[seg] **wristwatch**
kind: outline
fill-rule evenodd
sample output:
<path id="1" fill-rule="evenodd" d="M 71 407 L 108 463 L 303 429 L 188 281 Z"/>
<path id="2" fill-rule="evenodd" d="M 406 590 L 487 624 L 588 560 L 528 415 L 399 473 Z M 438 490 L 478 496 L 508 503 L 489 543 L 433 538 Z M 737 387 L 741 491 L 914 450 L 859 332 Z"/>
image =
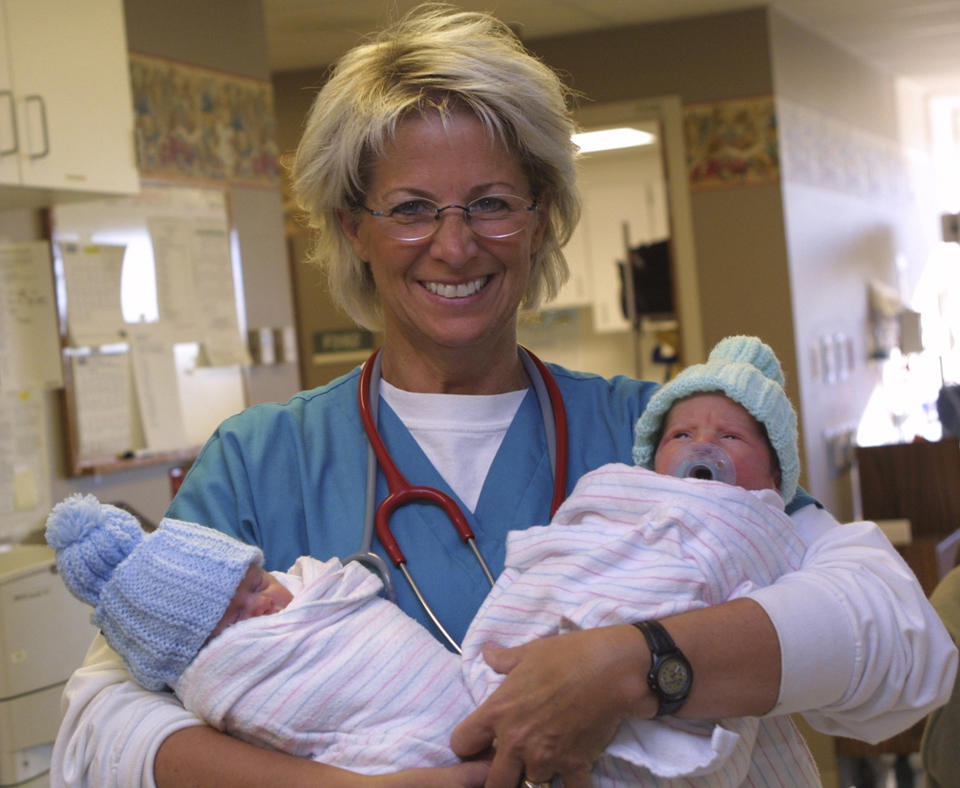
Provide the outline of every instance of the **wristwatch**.
<path id="1" fill-rule="evenodd" d="M 688 697 L 693 681 L 693 670 L 688 660 L 678 648 L 664 627 L 657 621 L 651 620 L 633 623 L 644 636 L 651 651 L 651 667 L 647 677 L 648 684 L 660 702 L 656 717 L 673 714 L 680 709 Z"/>

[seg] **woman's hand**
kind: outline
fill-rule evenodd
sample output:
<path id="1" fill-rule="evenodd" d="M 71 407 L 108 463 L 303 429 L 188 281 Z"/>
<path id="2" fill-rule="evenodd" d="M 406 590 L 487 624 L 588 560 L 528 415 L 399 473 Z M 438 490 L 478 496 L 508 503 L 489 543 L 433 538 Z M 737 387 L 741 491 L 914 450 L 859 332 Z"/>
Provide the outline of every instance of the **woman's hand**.
<path id="1" fill-rule="evenodd" d="M 588 788 L 593 763 L 611 741 L 622 718 L 632 714 L 652 718 L 657 708 L 644 679 L 649 666 L 649 653 L 642 636 L 634 627 L 623 625 L 553 636 L 508 649 L 490 649 L 484 652 L 485 660 L 496 672 L 507 675 L 500 687 L 453 731 L 450 745 L 462 758 L 478 753 L 495 744 L 495 751 L 486 784 L 487 788 L 515 788 L 523 778 L 539 783 L 560 776 L 567 788 Z"/>

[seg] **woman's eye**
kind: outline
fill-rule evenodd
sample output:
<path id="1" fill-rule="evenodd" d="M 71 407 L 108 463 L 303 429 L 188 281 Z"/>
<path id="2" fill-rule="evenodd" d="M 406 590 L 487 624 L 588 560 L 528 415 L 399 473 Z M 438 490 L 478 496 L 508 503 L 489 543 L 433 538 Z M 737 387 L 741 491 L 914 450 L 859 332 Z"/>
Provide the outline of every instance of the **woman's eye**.
<path id="1" fill-rule="evenodd" d="M 488 215 L 508 213 L 511 211 L 511 205 L 505 198 L 498 196 L 486 196 L 478 199 L 470 203 L 469 208 L 470 215 L 480 215 L 484 216 Z"/>
<path id="2" fill-rule="evenodd" d="M 432 202 L 425 200 L 408 200 L 395 206 L 389 211 L 389 215 L 393 217 L 433 217 L 436 213 L 436 207 Z"/>

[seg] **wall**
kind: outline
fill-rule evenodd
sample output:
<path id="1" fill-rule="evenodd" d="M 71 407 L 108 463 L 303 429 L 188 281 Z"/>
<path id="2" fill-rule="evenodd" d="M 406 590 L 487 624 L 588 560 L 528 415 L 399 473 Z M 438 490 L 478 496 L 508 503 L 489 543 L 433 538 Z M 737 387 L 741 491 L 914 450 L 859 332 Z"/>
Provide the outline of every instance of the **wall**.
<path id="1" fill-rule="evenodd" d="M 824 436 L 858 422 L 879 379 L 879 367 L 869 359 L 867 283 L 873 278 L 906 292 L 918 278 L 936 228 L 936 214 L 922 208 L 900 131 L 921 117 L 922 107 L 919 101 L 904 104 L 911 92 L 899 89 L 894 80 L 777 13 L 772 13 L 770 23 L 782 166 L 782 196 L 789 265 L 809 488 L 841 519 L 851 518 L 855 511 L 850 472 L 832 468 Z M 823 352 L 825 337 L 848 343 L 853 367 L 833 380 L 826 373 Z M 912 134 L 914 150 L 922 156 L 923 133 L 915 129 Z"/>
<path id="2" fill-rule="evenodd" d="M 611 102 L 655 96 L 677 95 L 685 106 L 707 102 L 771 95 L 774 91 L 766 10 L 759 8 L 739 12 L 532 41 L 528 45 L 550 65 L 570 75 L 573 86 L 584 93 L 590 102 Z M 771 184 L 696 191 L 690 194 L 702 330 L 701 345 L 708 349 L 726 334 L 754 333 L 765 337 L 776 349 L 787 374 L 789 395 L 797 403 L 799 395 L 787 251 L 779 184 Z"/>
<path id="3" fill-rule="evenodd" d="M 249 77 L 268 80 L 269 74 L 261 0 L 232 0 L 229 24 L 224 24 L 224 6 L 219 0 L 167 0 L 162 4 L 149 0 L 124 0 L 129 50 Z M 280 191 L 267 188 L 230 188 L 229 197 L 239 253 L 243 264 L 246 301 L 244 317 L 249 325 L 281 326 L 294 324 L 290 282 L 283 233 Z M 68 478 L 65 469 L 64 431 L 59 392 L 48 396 L 48 425 L 53 503 L 75 491 L 89 492 L 107 501 L 125 501 L 156 522 L 162 516 L 171 498 L 167 466 L 153 466 L 92 477 Z M 297 365 L 251 368 L 249 383 L 250 401 L 284 400 L 300 388 Z M 30 240 L 43 238 L 45 229 L 38 211 L 16 211 L 0 212 L 0 234 L 7 240 Z"/>

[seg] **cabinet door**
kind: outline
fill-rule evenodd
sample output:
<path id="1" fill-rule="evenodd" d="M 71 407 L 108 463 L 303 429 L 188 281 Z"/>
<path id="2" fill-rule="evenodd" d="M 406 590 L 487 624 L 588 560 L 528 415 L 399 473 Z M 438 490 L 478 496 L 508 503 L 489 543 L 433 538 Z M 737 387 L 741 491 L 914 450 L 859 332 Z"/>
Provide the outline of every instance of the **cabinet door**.
<path id="1" fill-rule="evenodd" d="M 16 116 L 15 97 L 13 90 L 9 60 L 10 55 L 4 32 L 5 24 L 2 4 L 0 6 L 0 184 L 19 184 L 21 180 L 19 161 L 19 142 Z"/>
<path id="2" fill-rule="evenodd" d="M 27 186 L 98 192 L 135 193 L 139 187 L 134 151 L 132 102 L 122 0 L 4 0 L 11 73 L 16 99 L 22 183 Z"/>

